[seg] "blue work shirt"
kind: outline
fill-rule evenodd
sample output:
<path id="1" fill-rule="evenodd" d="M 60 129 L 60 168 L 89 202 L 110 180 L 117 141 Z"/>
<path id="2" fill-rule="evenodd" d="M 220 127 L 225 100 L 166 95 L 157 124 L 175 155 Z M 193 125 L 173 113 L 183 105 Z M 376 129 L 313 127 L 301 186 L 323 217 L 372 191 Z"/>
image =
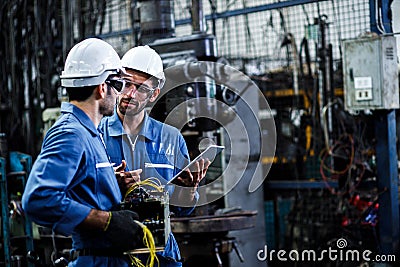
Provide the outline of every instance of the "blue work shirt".
<path id="1" fill-rule="evenodd" d="M 142 169 L 141 177 L 147 178 L 152 177 L 158 178 L 164 183 L 172 178 L 183 167 L 189 156 L 185 141 L 179 130 L 169 125 L 160 122 L 152 118 L 145 114 L 141 129 L 136 137 L 129 137 L 125 132 L 121 121 L 115 111 L 113 116 L 103 118 L 99 126 L 99 131 L 103 133 L 103 137 L 112 162 L 119 166 L 123 158 L 126 160 L 127 166 L 126 170 Z"/>
<path id="2" fill-rule="evenodd" d="M 99 130 L 102 134 L 112 163 L 119 165 L 124 158 L 127 164 L 125 171 L 129 171 L 138 169 L 142 169 L 141 180 L 152 177 L 159 179 L 164 184 L 177 174 L 188 162 L 189 156 L 185 140 L 179 130 L 169 125 L 160 122 L 150 117 L 145 113 L 144 119 L 140 131 L 136 137 L 128 137 L 124 130 L 123 124 L 115 111 L 113 116 L 103 118 L 99 126 Z M 172 234 L 170 234 L 167 244 L 162 256 L 180 261 L 180 255 L 178 246 Z M 171 210 L 175 212 L 177 216 L 183 216 L 188 215 L 193 211 L 194 207 L 189 208 L 171 207 Z M 178 261 L 177 265 L 160 263 L 161 266 L 182 266 Z M 196 193 L 195 200 L 198 201 L 198 193 Z"/>
<path id="3" fill-rule="evenodd" d="M 122 198 L 120 190 L 111 164 L 104 145 L 94 124 L 82 110 L 70 103 L 62 103 L 61 108 L 62 115 L 49 130 L 44 139 L 40 153 L 32 167 L 22 199 L 22 205 L 26 214 L 37 224 L 51 228 L 56 232 L 65 235 L 72 235 L 73 249 L 86 248 L 107 248 L 112 246 L 100 232 L 93 232 L 77 229 L 78 225 L 87 217 L 91 209 L 110 211 L 117 207 Z M 116 266 L 128 266 L 128 263 L 121 258 L 114 258 L 85 256 L 69 263 L 69 266 Z"/>
<path id="4" fill-rule="evenodd" d="M 98 129 L 103 134 L 103 138 L 112 163 L 116 166 L 120 164 L 124 158 L 127 164 L 125 171 L 130 171 L 138 169 L 142 169 L 141 180 L 153 177 L 159 179 L 163 185 L 177 174 L 189 161 L 189 155 L 185 140 L 179 130 L 174 127 L 158 121 L 145 114 L 141 129 L 136 137 L 130 137 L 124 132 L 123 124 L 115 111 L 113 115 L 109 117 L 104 117 L 100 123 Z M 187 208 L 171 207 L 171 210 L 178 216 L 184 216 L 189 215 L 195 207 Z M 171 195 L 174 190 L 171 185 L 168 190 Z M 198 199 L 198 193 L 196 192 L 196 202 Z"/>

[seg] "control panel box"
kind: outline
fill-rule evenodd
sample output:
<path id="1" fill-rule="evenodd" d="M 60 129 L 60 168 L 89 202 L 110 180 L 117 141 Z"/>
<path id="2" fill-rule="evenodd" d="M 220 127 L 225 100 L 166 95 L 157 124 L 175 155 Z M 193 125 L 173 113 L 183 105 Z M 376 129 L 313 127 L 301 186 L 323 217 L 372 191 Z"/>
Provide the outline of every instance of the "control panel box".
<path id="1" fill-rule="evenodd" d="M 345 109 L 351 111 L 369 109 L 395 109 L 399 108 L 399 88 L 398 67 L 396 47 L 396 40 L 394 36 L 374 36 L 343 41 L 343 69 L 344 93 Z"/>

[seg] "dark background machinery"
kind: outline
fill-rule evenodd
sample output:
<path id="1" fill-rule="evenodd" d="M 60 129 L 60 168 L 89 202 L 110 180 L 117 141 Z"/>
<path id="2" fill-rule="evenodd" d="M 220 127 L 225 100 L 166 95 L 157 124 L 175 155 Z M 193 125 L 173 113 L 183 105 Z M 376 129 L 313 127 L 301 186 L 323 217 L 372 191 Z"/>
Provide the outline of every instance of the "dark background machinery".
<path id="1" fill-rule="evenodd" d="M 217 54 L 217 41 L 215 35 L 207 33 L 203 10 L 202 1 L 193 1 L 190 12 L 192 20 L 192 34 L 176 38 L 172 15 L 167 7 L 172 8 L 172 1 L 165 1 L 161 4 L 165 7 L 160 9 L 153 5 L 159 5 L 154 1 L 138 1 L 138 14 L 137 39 L 140 44 L 148 45 L 157 51 L 163 60 L 166 71 L 167 80 L 159 100 L 151 109 L 150 115 L 161 121 L 165 121 L 168 115 L 174 117 L 172 124 L 181 131 L 187 143 L 191 159 L 199 153 L 199 146 L 203 142 L 227 146 L 222 154 L 213 162 L 203 183 L 210 183 L 222 175 L 231 149 L 224 138 L 224 130 L 221 120 L 215 119 L 227 109 L 222 109 L 220 105 L 209 105 L 197 104 L 196 99 L 206 99 L 210 102 L 219 101 L 233 108 L 241 98 L 232 90 L 206 74 L 214 74 L 219 71 L 213 64 L 211 68 L 207 62 L 213 62 L 217 64 L 225 60 Z M 229 212 L 229 202 L 222 197 L 208 205 L 197 207 L 194 212 L 195 219 L 172 219 L 172 228 L 178 241 L 181 245 L 183 256 L 188 266 L 197 266 L 199 263 L 212 266 L 229 265 L 228 253 L 232 251 L 236 252 L 235 259 L 241 262 L 247 257 L 247 264 L 256 264 L 253 259 L 249 259 L 249 252 L 242 253 L 237 234 L 228 236 L 229 231 L 255 227 L 255 213 L 242 212 L 240 208 L 232 209 L 233 214 L 215 213 L 221 211 Z M 206 201 L 211 193 L 207 191 L 201 194 L 202 201 Z M 213 220 L 223 222 L 224 226 L 220 228 L 213 224 Z M 228 114 L 222 121 L 226 123 L 234 118 Z M 177 111 L 176 107 L 181 104 L 185 104 L 184 108 Z M 222 191 L 224 181 L 220 183 L 220 188 L 215 190 Z M 255 151 L 260 146 L 255 145 L 251 148 Z M 154 16 L 154 9 L 158 9 L 157 16 Z"/>

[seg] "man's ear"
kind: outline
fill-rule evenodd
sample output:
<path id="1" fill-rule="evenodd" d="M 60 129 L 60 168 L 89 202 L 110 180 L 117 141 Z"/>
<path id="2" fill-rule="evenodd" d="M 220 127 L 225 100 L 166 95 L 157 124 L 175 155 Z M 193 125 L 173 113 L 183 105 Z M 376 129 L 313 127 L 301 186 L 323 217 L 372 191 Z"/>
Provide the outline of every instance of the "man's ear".
<path id="1" fill-rule="evenodd" d="M 160 88 L 156 88 L 158 89 L 155 89 L 152 95 L 149 100 L 150 102 L 154 102 L 157 98 L 160 93 Z"/>
<path id="2" fill-rule="evenodd" d="M 104 99 L 106 97 L 107 85 L 104 83 L 101 84 L 97 86 L 95 92 L 96 90 L 96 98 L 99 99 Z"/>

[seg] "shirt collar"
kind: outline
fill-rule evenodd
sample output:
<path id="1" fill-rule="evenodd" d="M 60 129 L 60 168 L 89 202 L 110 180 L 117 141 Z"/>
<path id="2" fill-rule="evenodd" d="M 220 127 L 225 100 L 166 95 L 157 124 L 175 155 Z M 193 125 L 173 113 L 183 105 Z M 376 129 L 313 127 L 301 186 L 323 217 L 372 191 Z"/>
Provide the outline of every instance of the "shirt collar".
<path id="1" fill-rule="evenodd" d="M 119 118 L 117 112 L 116 107 L 115 105 L 113 114 L 108 120 L 108 125 L 107 125 L 110 136 L 120 136 L 124 134 L 125 134 L 122 123 Z"/>
<path id="2" fill-rule="evenodd" d="M 150 140 L 154 140 L 156 139 L 156 135 L 159 134 L 159 129 L 154 129 L 156 128 L 153 122 L 153 121 L 145 111 L 143 125 L 139 133 L 139 135 L 141 135 Z"/>
<path id="3" fill-rule="evenodd" d="M 124 128 L 123 130 L 123 126 L 122 122 L 118 116 L 117 112 L 115 107 L 114 112 L 114 114 L 112 115 L 108 121 L 108 127 L 110 135 L 111 136 L 120 136 L 126 134 Z M 144 112 L 144 117 L 142 126 L 139 132 L 139 134 L 147 139 L 152 140 L 156 139 L 156 132 L 155 134 L 156 129 L 154 129 L 152 121 L 148 115 L 147 112 Z"/>
<path id="4" fill-rule="evenodd" d="M 86 113 L 76 106 L 68 102 L 62 102 L 61 107 L 61 113 L 70 113 L 74 115 L 83 126 L 89 130 L 92 134 L 93 136 L 98 135 L 98 132 L 92 120 L 88 117 Z"/>

